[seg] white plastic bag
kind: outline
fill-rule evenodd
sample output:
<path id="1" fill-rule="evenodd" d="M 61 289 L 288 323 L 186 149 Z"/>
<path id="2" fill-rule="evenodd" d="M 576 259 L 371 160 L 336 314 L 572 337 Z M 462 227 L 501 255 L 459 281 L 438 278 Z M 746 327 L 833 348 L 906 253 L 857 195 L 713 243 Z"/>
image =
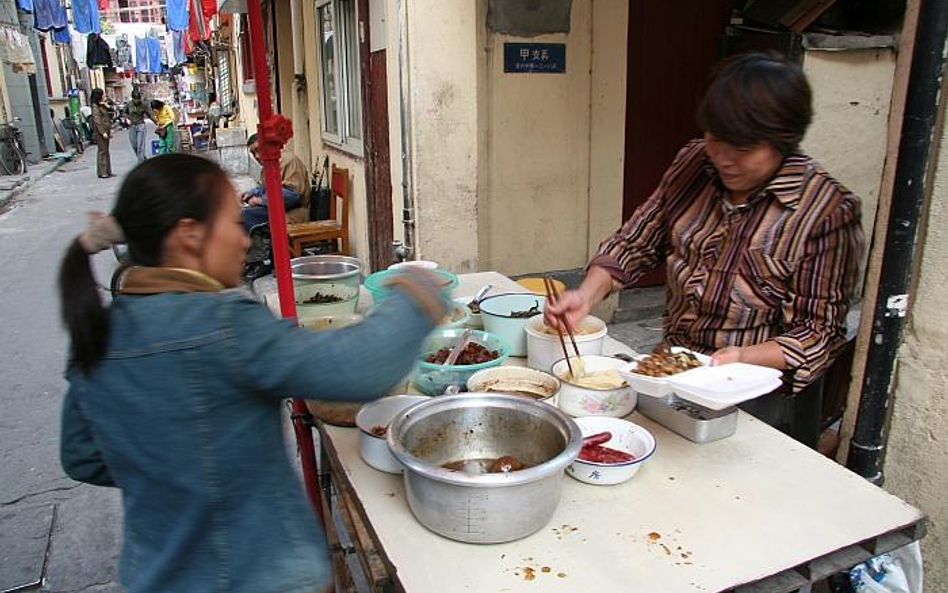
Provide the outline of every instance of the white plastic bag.
<path id="1" fill-rule="evenodd" d="M 874 557 L 850 570 L 850 579 L 853 590 L 857 593 L 923 593 L 923 568 L 921 552 L 919 543 L 917 541 L 887 553 Z"/>

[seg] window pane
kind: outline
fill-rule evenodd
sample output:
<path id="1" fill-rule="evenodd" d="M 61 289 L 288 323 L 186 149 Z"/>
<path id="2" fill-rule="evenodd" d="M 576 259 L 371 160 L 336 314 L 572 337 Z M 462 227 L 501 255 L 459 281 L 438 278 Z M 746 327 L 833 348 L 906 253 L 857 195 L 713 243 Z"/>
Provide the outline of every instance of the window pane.
<path id="1" fill-rule="evenodd" d="M 345 26 L 346 55 L 345 66 L 346 64 L 347 104 L 348 125 L 347 134 L 349 138 L 362 139 L 360 76 L 359 43 L 356 13 L 356 4 L 354 0 L 345 0 L 343 5 L 345 17 L 344 28 Z"/>
<path id="2" fill-rule="evenodd" d="M 322 75 L 321 86 L 321 91 L 324 114 L 324 132 L 338 134 L 339 130 L 338 113 L 338 95 L 335 71 L 336 59 L 334 44 L 335 40 L 335 30 L 333 14 L 333 5 L 330 3 L 318 8 L 318 20 L 322 34 L 322 42 L 320 54 Z"/>

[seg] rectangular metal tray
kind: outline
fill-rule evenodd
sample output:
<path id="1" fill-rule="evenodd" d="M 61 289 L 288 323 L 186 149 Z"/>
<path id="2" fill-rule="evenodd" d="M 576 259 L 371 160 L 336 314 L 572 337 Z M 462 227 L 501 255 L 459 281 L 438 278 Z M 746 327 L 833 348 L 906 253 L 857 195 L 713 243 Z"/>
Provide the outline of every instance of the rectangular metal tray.
<path id="1" fill-rule="evenodd" d="M 673 394 L 659 398 L 639 395 L 637 406 L 637 411 L 672 431 L 696 443 L 704 443 L 716 441 L 728 437 L 736 432 L 738 412 L 736 406 L 717 411 L 708 409 L 682 399 Z"/>

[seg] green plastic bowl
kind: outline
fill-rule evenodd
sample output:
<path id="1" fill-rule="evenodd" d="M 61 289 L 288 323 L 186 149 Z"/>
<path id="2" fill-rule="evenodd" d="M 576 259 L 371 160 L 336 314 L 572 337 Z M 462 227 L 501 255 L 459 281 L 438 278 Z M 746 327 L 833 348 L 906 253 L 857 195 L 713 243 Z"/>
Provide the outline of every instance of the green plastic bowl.
<path id="1" fill-rule="evenodd" d="M 413 377 L 413 383 L 422 392 L 429 395 L 442 395 L 450 385 L 457 385 L 462 391 L 466 390 L 467 381 L 475 373 L 484 369 L 500 366 L 509 357 L 510 345 L 500 337 L 478 330 L 471 330 L 470 340 L 490 350 L 496 350 L 500 356 L 493 360 L 473 365 L 442 365 L 426 362 L 425 358 L 443 348 L 453 347 L 464 332 L 465 328 L 444 328 L 433 331 L 426 340 L 423 347 L 423 353 L 419 358 Z"/>
<path id="2" fill-rule="evenodd" d="M 364 282 L 364 286 L 372 296 L 375 303 L 379 302 L 389 291 L 388 281 L 400 274 L 404 273 L 400 270 L 382 270 L 369 275 Z M 454 274 L 445 270 L 438 269 L 428 271 L 440 278 L 443 284 L 442 293 L 446 299 L 450 299 L 454 290 L 458 284 L 458 277 Z"/>

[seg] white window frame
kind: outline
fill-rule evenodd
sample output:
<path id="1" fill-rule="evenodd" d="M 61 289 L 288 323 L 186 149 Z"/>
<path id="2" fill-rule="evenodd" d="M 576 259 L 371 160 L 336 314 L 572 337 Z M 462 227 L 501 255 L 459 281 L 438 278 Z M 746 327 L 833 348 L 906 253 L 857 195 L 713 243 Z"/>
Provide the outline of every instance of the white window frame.
<path id="1" fill-rule="evenodd" d="M 332 146 L 360 157 L 363 156 L 363 139 L 365 132 L 364 117 L 361 100 L 361 70 L 360 55 L 350 56 L 347 50 L 349 34 L 357 37 L 355 45 L 360 53 L 358 1 L 354 0 L 316 0 L 316 22 L 319 38 L 317 44 L 317 66 L 319 77 L 320 126 L 322 139 Z M 326 90 L 323 85 L 325 78 L 324 68 L 322 34 L 322 23 L 319 10 L 323 7 L 332 4 L 333 24 L 333 51 L 335 59 L 333 65 L 333 74 L 336 85 L 337 119 L 338 132 L 327 132 L 328 105 L 326 99 Z M 351 32 L 344 27 L 344 19 L 341 8 L 347 4 L 352 6 L 353 27 Z M 350 113 L 354 108 L 359 114 L 359 129 L 357 138 L 350 127 Z M 350 90 L 353 85 L 358 91 L 357 97 L 351 96 Z M 354 85 L 349 84 L 349 77 L 354 77 Z"/>

